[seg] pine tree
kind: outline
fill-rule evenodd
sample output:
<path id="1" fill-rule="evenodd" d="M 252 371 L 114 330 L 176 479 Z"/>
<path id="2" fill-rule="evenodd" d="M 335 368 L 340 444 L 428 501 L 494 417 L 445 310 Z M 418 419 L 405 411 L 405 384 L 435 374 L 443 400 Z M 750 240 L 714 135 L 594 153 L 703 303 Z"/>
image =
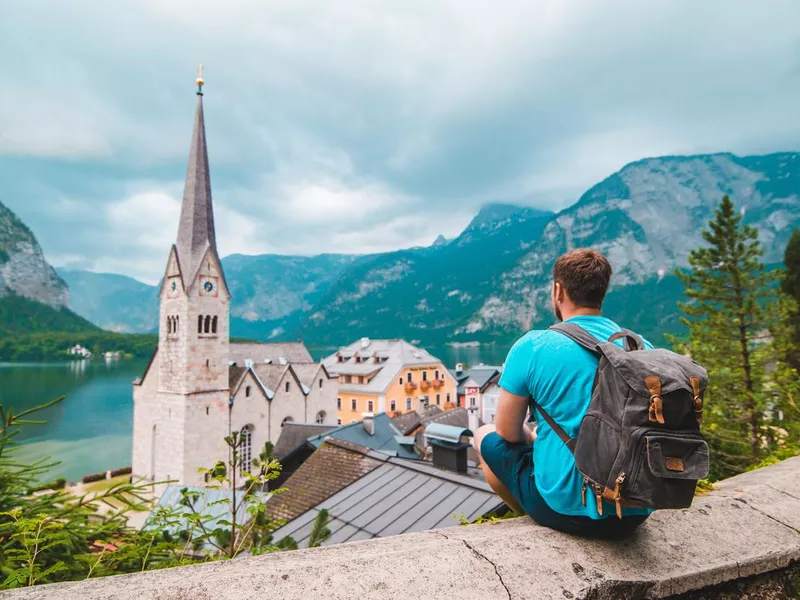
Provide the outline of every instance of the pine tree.
<path id="1" fill-rule="evenodd" d="M 707 368 L 710 376 L 709 387 L 706 393 L 705 427 L 716 463 L 715 475 L 722 476 L 738 472 L 759 459 L 763 441 L 764 412 L 768 404 L 764 391 L 766 357 L 763 351 L 764 333 L 770 329 L 771 321 L 765 307 L 775 294 L 774 275 L 765 271 L 761 260 L 762 252 L 755 229 L 744 225 L 729 197 L 725 196 L 708 226 L 702 233 L 707 246 L 691 251 L 688 258 L 690 270 L 677 273 L 684 285 L 688 302 L 681 304 L 690 333 L 690 342 L 686 348 L 693 357 Z"/>
<path id="2" fill-rule="evenodd" d="M 796 308 L 800 303 L 800 231 L 795 229 L 785 250 L 784 261 L 785 271 L 781 283 L 781 289 L 784 295 L 791 299 L 794 303 L 794 307 L 786 315 L 788 324 L 791 330 L 791 345 L 785 358 L 789 365 L 796 370 L 800 370 L 800 311 Z"/>

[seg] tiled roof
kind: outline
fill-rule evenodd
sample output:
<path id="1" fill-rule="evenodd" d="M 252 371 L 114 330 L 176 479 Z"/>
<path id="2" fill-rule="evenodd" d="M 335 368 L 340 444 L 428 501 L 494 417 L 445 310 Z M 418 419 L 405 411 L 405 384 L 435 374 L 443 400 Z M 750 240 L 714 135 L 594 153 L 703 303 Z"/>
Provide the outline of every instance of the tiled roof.
<path id="1" fill-rule="evenodd" d="M 274 449 L 275 457 L 279 460 L 306 443 L 308 438 L 322 434 L 336 428 L 336 426 L 307 423 L 285 422 L 281 430 L 281 433 Z"/>
<path id="2" fill-rule="evenodd" d="M 267 360 L 278 363 L 281 358 L 290 363 L 313 363 L 313 359 L 302 342 L 287 342 L 283 343 L 230 343 L 230 360 L 243 367 L 248 359 L 254 364 L 263 363 Z"/>
<path id="3" fill-rule="evenodd" d="M 469 428 L 468 419 L 468 412 L 466 408 L 458 407 L 427 418 L 422 420 L 422 425 L 427 425 L 432 423 L 436 423 L 464 428 Z"/>
<path id="4" fill-rule="evenodd" d="M 414 346 L 403 340 L 397 339 L 385 339 L 357 341 L 322 360 L 328 371 L 333 374 L 365 375 L 378 372 L 367 384 L 340 384 L 340 391 L 349 391 L 365 393 L 383 393 L 406 365 L 428 365 L 435 367 L 442 364 L 440 360 L 423 349 Z M 375 355 L 387 360 L 377 363 L 371 358 L 366 358 L 366 362 L 356 362 L 356 356 L 362 357 Z M 446 377 L 447 369 L 442 368 L 441 376 Z M 339 362 L 339 353 L 347 360 Z"/>
<path id="5" fill-rule="evenodd" d="M 392 422 L 402 435 L 408 435 L 414 431 L 423 421 L 423 419 L 435 417 L 443 412 L 438 406 L 429 406 L 420 413 L 416 411 L 412 411 L 392 418 Z"/>
<path id="6" fill-rule="evenodd" d="M 373 417 L 374 434 L 367 433 L 361 421 L 341 426 L 326 433 L 309 439 L 309 443 L 318 448 L 326 439 L 331 438 L 356 444 L 387 455 L 413 459 L 421 458 L 413 448 L 400 444 L 397 438 L 402 434 L 393 424 L 389 416 L 385 413 L 379 413 Z"/>
<path id="7" fill-rule="evenodd" d="M 284 374 L 290 367 L 289 365 L 273 364 L 253 364 L 251 370 L 254 374 L 257 380 L 265 389 L 268 398 L 272 399 Z"/>
<path id="8" fill-rule="evenodd" d="M 336 441 L 322 445 L 283 485 L 289 490 L 279 494 L 270 499 L 267 505 L 268 513 L 272 518 L 292 520 L 358 480 L 366 474 L 380 466 L 381 462 L 363 452 L 354 451 L 347 443 Z"/>
<path id="9" fill-rule="evenodd" d="M 274 539 L 292 536 L 301 548 L 306 546 L 313 523 L 319 511 L 325 508 L 329 513 L 328 527 L 332 533 L 325 545 L 458 525 L 461 517 L 471 521 L 496 510 L 502 506 L 502 502 L 483 480 L 444 470 L 423 463 L 388 457 L 367 473 L 303 512 L 274 533 Z"/>
<path id="10" fill-rule="evenodd" d="M 232 393 L 238 384 L 239 384 L 242 378 L 247 371 L 247 368 L 233 365 L 229 366 L 229 387 Z"/>
<path id="11" fill-rule="evenodd" d="M 320 374 L 321 365 L 318 363 L 293 363 L 292 368 L 295 373 L 302 384 L 309 388 L 311 388 L 314 384 L 318 374 L 321 378 L 324 375 Z"/>

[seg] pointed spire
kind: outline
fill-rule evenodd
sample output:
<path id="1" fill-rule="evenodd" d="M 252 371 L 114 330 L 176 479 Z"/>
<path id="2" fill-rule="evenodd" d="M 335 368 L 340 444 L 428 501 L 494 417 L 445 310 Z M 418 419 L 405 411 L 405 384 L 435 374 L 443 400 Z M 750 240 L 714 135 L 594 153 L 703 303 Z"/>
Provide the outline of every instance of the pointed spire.
<path id="1" fill-rule="evenodd" d="M 210 246 L 216 254 L 215 230 L 204 120 L 202 86 L 204 82 L 202 78 L 202 66 L 200 67 L 197 80 L 198 87 L 196 112 L 182 205 L 177 242 L 178 257 L 185 285 L 190 285 L 198 269 L 204 254 Z"/>

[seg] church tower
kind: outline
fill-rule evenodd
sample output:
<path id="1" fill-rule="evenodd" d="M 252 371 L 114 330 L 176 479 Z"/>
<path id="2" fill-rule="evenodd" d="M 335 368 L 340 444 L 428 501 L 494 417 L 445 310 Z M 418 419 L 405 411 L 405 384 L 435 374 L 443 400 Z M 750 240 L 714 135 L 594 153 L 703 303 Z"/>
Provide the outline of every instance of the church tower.
<path id="1" fill-rule="evenodd" d="M 200 485 L 204 477 L 196 471 L 201 467 L 212 467 L 218 458 L 225 455 L 224 437 L 228 434 L 229 388 L 229 319 L 230 299 L 216 245 L 213 210 L 203 108 L 202 70 L 198 76 L 197 104 L 177 238 L 170 251 L 160 291 L 160 313 L 158 349 L 144 376 L 134 384 L 134 423 L 133 476 L 154 481 L 176 480 L 184 485 Z"/>

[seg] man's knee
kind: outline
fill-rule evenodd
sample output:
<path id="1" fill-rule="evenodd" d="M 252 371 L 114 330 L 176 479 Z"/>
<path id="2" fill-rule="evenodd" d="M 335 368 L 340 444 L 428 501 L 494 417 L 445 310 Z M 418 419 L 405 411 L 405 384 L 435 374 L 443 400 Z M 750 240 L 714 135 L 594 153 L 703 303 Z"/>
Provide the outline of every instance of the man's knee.
<path id="1" fill-rule="evenodd" d="M 491 424 L 487 424 L 478 428 L 477 431 L 473 432 L 473 445 L 475 449 L 479 456 L 480 456 L 481 443 L 485 436 L 491 433 L 496 431 L 495 425 Z"/>

